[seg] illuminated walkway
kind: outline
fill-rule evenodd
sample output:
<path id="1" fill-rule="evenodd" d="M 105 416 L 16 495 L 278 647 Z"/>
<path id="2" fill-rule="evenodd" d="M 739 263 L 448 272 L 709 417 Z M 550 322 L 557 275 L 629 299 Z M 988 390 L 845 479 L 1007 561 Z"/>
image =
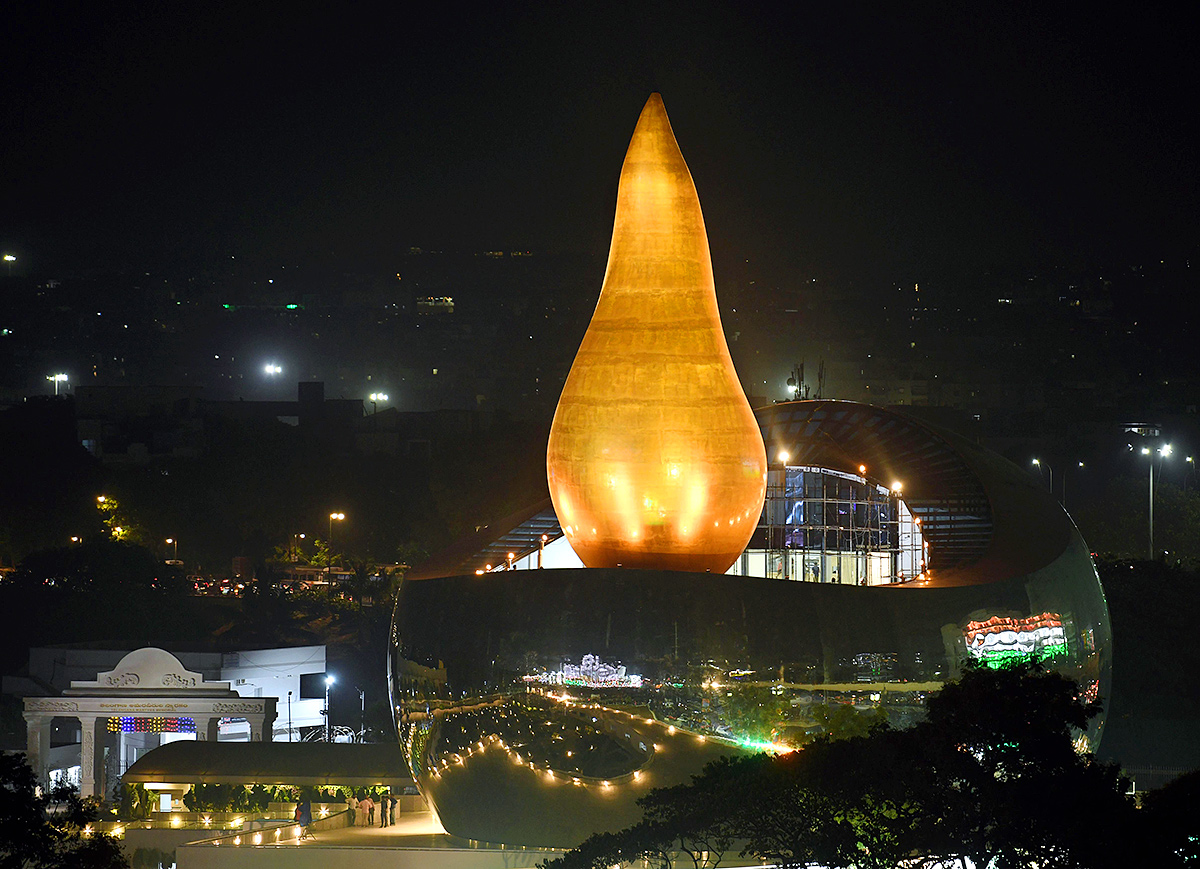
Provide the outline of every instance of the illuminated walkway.
<path id="1" fill-rule="evenodd" d="M 304 869 L 335 869 L 342 866 L 357 869 L 489 869 L 533 867 L 539 862 L 557 856 L 560 852 L 481 846 L 475 847 L 446 833 L 431 813 L 426 811 L 398 814 L 396 824 L 384 828 L 376 825 L 320 829 L 320 822 L 310 838 L 296 840 L 292 825 L 286 826 L 287 836 L 276 843 L 259 845 L 235 844 L 227 837 L 215 843 L 198 843 L 179 847 L 176 851 L 177 869 Z"/>

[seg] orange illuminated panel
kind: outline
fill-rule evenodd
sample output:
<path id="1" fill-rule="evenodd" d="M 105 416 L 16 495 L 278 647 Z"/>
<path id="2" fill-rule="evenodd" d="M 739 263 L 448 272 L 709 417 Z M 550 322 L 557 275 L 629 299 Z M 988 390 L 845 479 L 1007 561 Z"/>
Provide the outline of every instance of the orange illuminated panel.
<path id="1" fill-rule="evenodd" d="M 759 518 L 765 493 L 766 459 L 762 437 L 733 366 L 720 322 L 704 220 L 691 175 L 678 147 L 660 96 L 653 94 L 642 111 L 622 167 L 611 248 L 600 298 L 563 390 L 550 433 L 547 458 L 549 490 L 566 538 L 586 566 L 725 572 L 745 547 Z"/>

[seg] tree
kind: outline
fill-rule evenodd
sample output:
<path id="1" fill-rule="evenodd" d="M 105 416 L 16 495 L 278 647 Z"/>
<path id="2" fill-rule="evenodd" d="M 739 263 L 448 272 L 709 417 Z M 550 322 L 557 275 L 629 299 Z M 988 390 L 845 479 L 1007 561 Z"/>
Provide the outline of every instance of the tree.
<path id="1" fill-rule="evenodd" d="M 651 841 L 649 831 L 658 831 L 655 851 L 669 848 L 687 856 L 695 867 L 716 866 L 738 838 L 745 825 L 742 813 L 758 782 L 765 762 L 762 755 L 735 759 L 722 758 L 706 766 L 701 776 L 693 777 L 692 784 L 655 789 L 638 801 L 644 812 L 643 823 L 647 825 L 640 839 L 643 847 Z"/>
<path id="2" fill-rule="evenodd" d="M 0 641 L 7 662 L 14 663 L 27 655 L 27 648 L 53 636 L 57 642 L 76 642 L 146 635 L 148 624 L 163 634 L 177 634 L 188 629 L 188 601 L 182 576 L 143 547 L 97 536 L 77 545 L 29 554 L 0 587 L 0 611 L 22 613 L 22 618 L 12 620 Z"/>
<path id="3" fill-rule="evenodd" d="M 999 669 L 976 667 L 928 700 L 928 720 L 916 728 L 925 776 L 912 780 L 930 809 L 923 817 L 921 838 L 924 852 L 969 859 L 977 866 L 1099 867 L 1114 864 L 1128 847 L 1123 834 L 1133 826 L 1132 806 L 1117 770 L 1076 749 L 1074 736 L 1099 709 L 1078 700 L 1074 683 L 1059 674 L 1047 673 L 1037 664 L 1019 664 Z"/>
<path id="4" fill-rule="evenodd" d="M 698 866 L 713 866 L 732 848 L 785 868 L 818 864 L 836 869 L 888 869 L 953 862 L 997 869 L 1037 866 L 1047 869 L 1088 869 L 1139 864 L 1134 852 L 1143 847 L 1132 804 L 1118 770 L 1076 750 L 1075 738 L 1097 709 L 1078 700 L 1073 682 L 1033 665 L 1016 665 L 1004 669 L 972 668 L 929 701 L 927 721 L 901 732 L 880 721 L 864 735 L 838 740 L 826 735 L 797 753 L 716 761 L 689 785 L 653 791 L 639 802 L 645 813 L 641 823 L 624 831 L 593 837 L 552 865 L 564 869 L 598 869 L 645 858 L 669 867 L 677 854 Z"/>
<path id="5" fill-rule="evenodd" d="M 1155 846 L 1150 858 L 1157 866 L 1200 866 L 1200 770 L 1195 770 L 1174 780 L 1160 789 L 1145 794 L 1142 803 L 1146 826 L 1146 840 Z"/>
<path id="6" fill-rule="evenodd" d="M 328 567 L 339 566 L 341 563 L 341 554 L 332 554 L 328 541 L 315 538 L 313 541 L 313 552 L 308 559 L 308 563 L 314 567 Z"/>
<path id="7" fill-rule="evenodd" d="M 860 712 L 853 705 L 847 704 L 817 704 L 812 707 L 810 714 L 814 722 L 821 726 L 830 739 L 848 739 L 866 736 L 874 728 L 885 723 L 887 719 L 887 711 L 881 708 Z"/>
<path id="8" fill-rule="evenodd" d="M 130 869 L 116 839 L 100 833 L 84 834 L 83 827 L 95 819 L 95 807 L 82 800 L 73 792 L 56 791 L 54 798 L 66 805 L 53 824 L 47 816 L 48 798 L 39 793 L 35 775 L 22 756 L 0 754 L 0 869 L 57 869 L 66 865 L 83 869 Z"/>

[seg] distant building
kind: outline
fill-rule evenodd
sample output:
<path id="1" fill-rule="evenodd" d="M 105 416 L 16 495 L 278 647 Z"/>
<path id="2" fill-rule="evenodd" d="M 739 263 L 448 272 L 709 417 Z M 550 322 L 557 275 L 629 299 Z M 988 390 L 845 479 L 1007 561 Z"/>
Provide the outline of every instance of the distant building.
<path id="1" fill-rule="evenodd" d="M 324 697 L 301 687 L 326 669 L 324 645 L 228 652 L 169 652 L 152 648 L 131 651 L 59 647 L 31 648 L 27 675 L 3 678 L 3 694 L 23 700 L 27 725 L 27 752 L 41 780 L 65 780 L 81 786 L 84 795 L 105 792 L 105 783 L 117 780 L 137 759 L 158 746 L 181 740 L 224 741 L 300 741 L 304 732 L 324 725 Z"/>

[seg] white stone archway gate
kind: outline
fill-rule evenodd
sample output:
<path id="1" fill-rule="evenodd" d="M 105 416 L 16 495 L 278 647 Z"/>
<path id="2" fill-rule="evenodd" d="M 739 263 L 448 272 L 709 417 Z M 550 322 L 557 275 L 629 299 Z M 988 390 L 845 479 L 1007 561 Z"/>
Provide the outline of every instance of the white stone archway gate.
<path id="1" fill-rule="evenodd" d="M 277 708 L 275 697 L 243 698 L 230 688 L 229 682 L 206 682 L 200 673 L 187 670 L 176 657 L 161 649 L 147 647 L 127 654 L 112 671 L 99 673 L 95 681 L 73 681 L 60 698 L 25 698 L 23 711 L 27 729 L 27 760 L 40 781 L 46 783 L 52 718 L 75 717 L 81 725 L 81 796 L 104 795 L 103 750 L 109 718 L 186 718 L 194 721 L 197 740 L 217 741 L 218 720 L 225 717 L 245 718 L 250 723 L 251 741 L 270 741 Z"/>

